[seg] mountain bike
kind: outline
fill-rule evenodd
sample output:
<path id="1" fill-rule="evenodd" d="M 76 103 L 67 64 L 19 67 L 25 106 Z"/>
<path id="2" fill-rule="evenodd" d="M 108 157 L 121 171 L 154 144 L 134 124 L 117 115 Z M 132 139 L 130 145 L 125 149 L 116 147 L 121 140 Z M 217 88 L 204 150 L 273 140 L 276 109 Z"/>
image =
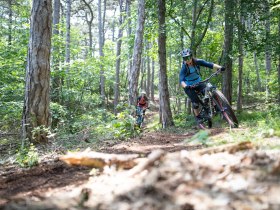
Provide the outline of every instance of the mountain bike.
<path id="1" fill-rule="evenodd" d="M 212 122 L 213 117 L 217 115 L 220 115 L 222 119 L 226 121 L 232 128 L 237 128 L 239 124 L 234 112 L 228 101 L 221 91 L 218 90 L 216 86 L 213 85 L 209 82 L 212 77 L 217 76 L 220 72 L 221 74 L 221 70 L 217 70 L 216 72 L 212 74 L 207 78 L 194 85 L 193 85 L 188 88 L 194 88 L 203 83 L 205 84 L 205 87 L 203 91 L 197 92 L 197 93 L 199 100 L 199 106 L 201 119 L 198 123 L 198 127 L 201 129 L 211 128 L 213 123 Z"/>

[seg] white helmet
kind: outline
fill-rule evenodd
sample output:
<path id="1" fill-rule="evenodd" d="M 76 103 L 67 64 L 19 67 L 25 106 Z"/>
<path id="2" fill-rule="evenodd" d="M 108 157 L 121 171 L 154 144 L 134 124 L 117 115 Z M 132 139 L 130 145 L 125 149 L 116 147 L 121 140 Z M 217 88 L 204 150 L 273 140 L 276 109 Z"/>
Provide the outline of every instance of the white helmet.
<path id="1" fill-rule="evenodd" d="M 142 90 L 141 93 L 142 94 L 146 95 L 146 91 Z"/>

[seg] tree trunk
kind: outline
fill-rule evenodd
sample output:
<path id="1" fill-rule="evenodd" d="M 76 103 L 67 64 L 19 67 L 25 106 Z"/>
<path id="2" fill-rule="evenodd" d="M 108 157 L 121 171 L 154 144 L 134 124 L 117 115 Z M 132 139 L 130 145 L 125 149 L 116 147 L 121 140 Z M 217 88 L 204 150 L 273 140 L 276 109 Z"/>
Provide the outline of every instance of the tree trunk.
<path id="1" fill-rule="evenodd" d="M 12 0 L 8 0 L 9 17 L 9 22 L 8 26 L 9 30 L 8 37 L 8 45 L 11 46 L 12 42 L 12 14 L 13 16 L 12 9 Z"/>
<path id="2" fill-rule="evenodd" d="M 67 4 L 66 19 L 66 60 L 67 68 L 67 72 L 69 72 L 70 64 L 70 29 L 71 23 L 70 25 L 71 15 L 71 0 L 67 0 Z"/>
<path id="3" fill-rule="evenodd" d="M 131 37 L 131 30 L 132 32 L 131 23 L 131 0 L 126 0 L 126 10 L 127 24 L 128 22 L 127 27 L 127 36 L 130 37 Z M 132 61 L 131 57 L 132 53 L 132 49 L 130 47 L 128 50 L 128 59 L 127 57 L 128 62 L 127 77 L 128 78 L 129 78 L 131 69 L 132 69 Z M 126 84 L 125 87 L 127 86 Z"/>
<path id="4" fill-rule="evenodd" d="M 195 44 L 196 26 L 197 21 L 196 17 L 197 13 L 197 4 L 198 0 L 193 0 L 192 6 L 193 4 L 192 19 L 192 23 L 191 38 L 191 45 L 190 47 L 193 51 L 195 56 L 196 53 L 196 50 L 193 48 Z"/>
<path id="5" fill-rule="evenodd" d="M 244 20 L 243 11 L 242 0 L 239 0 L 239 9 L 240 13 L 239 15 L 238 34 L 238 44 L 239 54 L 238 59 L 239 63 L 238 68 L 238 91 L 237 98 L 238 96 L 237 103 L 237 110 L 241 111 L 242 109 L 242 91 L 243 85 L 242 87 L 243 81 L 243 44 L 244 40 L 243 37 L 244 29 L 243 31 Z"/>
<path id="6" fill-rule="evenodd" d="M 280 52 L 278 55 L 278 102 L 280 105 Z M 280 43 L 280 16 L 278 13 L 278 40 L 279 42 L 277 43 Z"/>
<path id="7" fill-rule="evenodd" d="M 235 1 L 231 0 L 225 0 L 225 22 L 224 49 L 224 59 L 226 71 L 223 74 L 223 84 L 222 91 L 225 96 L 228 100 L 231 105 L 232 101 L 232 54 L 233 34 L 234 11 L 234 9 Z"/>
<path id="8" fill-rule="evenodd" d="M 151 101 L 155 102 L 153 101 L 155 101 L 154 94 L 154 86 L 155 88 L 154 83 L 155 68 L 155 62 L 153 58 L 152 60 L 152 66 L 151 81 Z"/>
<path id="9" fill-rule="evenodd" d="M 258 91 L 261 91 L 262 88 L 261 83 L 259 71 L 258 61 L 257 56 L 255 50 L 253 55 L 254 57 L 254 62 L 256 71 L 257 79 L 257 87 Z"/>
<path id="10" fill-rule="evenodd" d="M 101 62 L 100 69 L 100 93 L 102 101 L 103 106 L 105 106 L 105 80 L 104 71 L 103 67 L 102 62 L 104 55 L 103 51 L 104 43 L 104 32 L 105 16 L 106 0 L 104 1 L 104 5 L 103 18 L 102 15 L 102 8 L 101 0 L 98 0 L 98 20 L 99 38 L 99 54 Z"/>
<path id="11" fill-rule="evenodd" d="M 144 28 L 145 16 L 145 0 L 139 0 L 138 3 L 138 15 L 136 33 L 134 43 L 133 59 L 133 63 L 132 68 L 129 73 L 129 104 L 131 105 L 135 105 L 137 97 L 137 90 L 139 78 L 141 62 L 142 48 Z"/>
<path id="12" fill-rule="evenodd" d="M 112 27 L 112 42 L 115 42 L 115 36 L 116 22 L 117 21 L 113 20 Z M 117 16 L 116 15 L 117 7 L 114 7 L 113 17 Z M 122 15 L 121 13 L 120 15 Z"/>
<path id="13" fill-rule="evenodd" d="M 270 40 L 270 14 L 269 5 L 267 2 L 266 9 L 267 13 L 267 17 L 265 21 L 266 40 L 265 53 L 265 58 L 266 76 L 266 99 L 267 101 L 270 93 L 269 84 L 270 80 L 271 64 L 271 47 Z"/>
<path id="14" fill-rule="evenodd" d="M 90 14 L 90 18 L 88 19 L 86 14 L 86 20 L 89 30 L 89 45 L 90 57 L 94 56 L 93 55 L 93 44 L 92 29 L 92 24 L 94 16 L 93 11 L 89 3 L 86 2 L 86 0 L 82 0 L 86 6 L 89 10 Z"/>
<path id="15" fill-rule="evenodd" d="M 49 106 L 50 102 L 49 96 L 50 86 L 50 61 L 51 41 L 52 9 L 52 0 L 33 0 L 32 12 L 31 16 L 30 35 L 28 52 L 27 63 L 26 76 L 25 93 L 22 123 L 22 134 L 23 140 L 27 138 L 31 141 L 38 142 L 47 142 L 47 131 L 44 129 L 49 127 L 51 123 L 51 118 Z"/>
<path id="16" fill-rule="evenodd" d="M 150 56 L 147 56 L 147 87 L 146 89 L 147 93 L 147 97 L 150 98 L 151 92 L 151 71 L 150 64 L 151 64 L 150 60 Z M 147 46 L 147 52 L 149 52 L 150 48 L 150 44 L 148 41 Z"/>
<path id="17" fill-rule="evenodd" d="M 59 75 L 60 63 L 58 56 L 59 52 L 59 48 L 57 46 L 53 46 L 52 52 L 52 67 L 54 71 L 53 81 L 52 86 L 52 101 L 60 103 L 60 98 L 61 79 Z M 58 24 L 60 23 L 60 0 L 54 0 L 53 8 L 53 35 L 55 36 L 59 36 L 59 28 Z"/>
<path id="18" fill-rule="evenodd" d="M 143 89 L 146 93 L 146 72 L 145 74 L 146 67 L 145 69 L 146 61 L 146 57 L 143 57 L 141 60 L 141 68 L 140 66 L 141 71 L 139 72 L 141 72 L 140 77 L 141 77 L 140 82 L 140 87 L 142 91 Z"/>
<path id="19" fill-rule="evenodd" d="M 120 85 L 120 66 L 121 58 L 120 60 L 121 51 L 122 39 L 121 39 L 123 35 L 123 31 L 122 27 L 123 19 L 122 15 L 123 11 L 123 0 L 119 0 L 119 6 L 120 12 L 118 32 L 117 48 L 117 52 L 116 57 L 117 57 L 116 64 L 116 71 L 115 80 L 114 97 L 114 112 L 116 115 L 117 111 L 116 109 L 119 102 L 119 97 L 120 93 L 119 89 Z"/>
<path id="20" fill-rule="evenodd" d="M 167 69 L 166 62 L 166 34 L 165 17 L 166 9 L 165 0 L 158 0 L 158 6 L 159 10 L 158 12 L 159 30 L 158 45 L 159 63 L 160 67 L 159 76 L 159 84 L 160 90 L 159 88 L 160 96 L 160 111 L 162 127 L 165 128 L 175 125 L 174 124 L 170 107 L 170 101 L 168 87 Z"/>

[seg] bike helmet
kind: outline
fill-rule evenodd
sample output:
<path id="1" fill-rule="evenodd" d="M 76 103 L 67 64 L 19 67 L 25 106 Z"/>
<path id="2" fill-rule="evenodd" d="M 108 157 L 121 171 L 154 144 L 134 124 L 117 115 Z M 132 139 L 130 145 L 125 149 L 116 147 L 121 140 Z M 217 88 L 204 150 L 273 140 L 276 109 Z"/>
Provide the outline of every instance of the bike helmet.
<path id="1" fill-rule="evenodd" d="M 143 89 L 141 92 L 141 94 L 147 95 L 146 94 L 146 93 Z"/>
<path id="2" fill-rule="evenodd" d="M 181 53 L 182 57 L 184 58 L 188 57 L 192 57 L 192 51 L 189 49 L 184 49 Z"/>

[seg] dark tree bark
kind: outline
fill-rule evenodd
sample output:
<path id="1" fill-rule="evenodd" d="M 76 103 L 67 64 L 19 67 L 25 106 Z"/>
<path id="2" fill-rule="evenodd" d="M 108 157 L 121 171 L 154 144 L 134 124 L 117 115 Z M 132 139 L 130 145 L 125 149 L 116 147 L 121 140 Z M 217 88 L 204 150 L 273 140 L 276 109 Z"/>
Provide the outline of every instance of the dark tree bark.
<path id="1" fill-rule="evenodd" d="M 267 18 L 266 16 L 265 25 L 266 36 L 265 51 L 265 59 L 266 77 L 266 99 L 267 101 L 270 93 L 269 83 L 270 83 L 271 65 L 271 43 L 270 45 L 271 39 L 270 33 L 271 35 L 271 29 L 270 24 L 271 26 L 270 19 L 270 8 L 269 2 L 265 2 L 266 6 Z"/>
<path id="2" fill-rule="evenodd" d="M 28 53 L 26 75 L 25 94 L 22 123 L 22 134 L 23 140 L 27 137 L 30 141 L 41 142 L 47 142 L 47 132 L 42 128 L 49 128 L 51 122 L 51 118 L 49 106 L 50 102 L 49 96 L 50 86 L 50 59 L 52 24 L 52 0 L 33 0 L 32 12 L 31 17 L 30 35 Z M 38 132 L 32 134 L 33 130 L 39 127 L 41 127 Z"/>
<path id="3" fill-rule="evenodd" d="M 243 35 L 244 31 L 243 29 L 244 21 L 244 17 L 242 0 L 239 0 L 239 15 L 238 34 L 238 44 L 239 54 L 238 59 L 239 63 L 238 68 L 238 81 L 237 106 L 237 110 L 241 111 L 242 109 L 242 95 L 243 89 L 242 91 L 243 85 L 242 87 L 243 81 L 243 59 L 244 55 L 243 48 L 244 40 Z"/>
<path id="4" fill-rule="evenodd" d="M 225 96 L 228 100 L 231 105 L 232 101 L 232 54 L 233 34 L 234 11 L 235 0 L 225 0 L 225 26 L 224 47 L 224 59 L 226 71 L 223 74 L 223 84 L 222 91 Z"/>
<path id="5" fill-rule="evenodd" d="M 123 18 L 122 14 L 123 10 L 123 0 L 119 0 L 119 8 L 120 12 L 118 32 L 117 48 L 117 52 L 116 57 L 117 55 L 116 66 L 115 82 L 114 95 L 114 112 L 116 115 L 117 111 L 116 109 L 119 102 L 119 97 L 120 93 L 119 89 L 120 85 L 120 66 L 121 58 L 120 60 L 121 51 L 122 39 L 121 39 L 123 36 L 123 30 L 121 26 L 123 22 Z"/>
<path id="6" fill-rule="evenodd" d="M 147 97 L 150 98 L 151 92 L 151 69 L 150 64 L 151 64 L 150 60 L 150 56 L 147 56 L 147 67 L 146 82 L 146 87 Z M 151 50 L 150 49 L 150 44 L 151 43 L 147 42 L 147 51 Z"/>
<path id="7" fill-rule="evenodd" d="M 158 6 L 159 10 L 158 12 L 159 30 L 158 45 L 159 63 L 160 67 L 159 76 L 160 83 L 159 81 L 160 103 L 160 117 L 163 129 L 174 125 L 170 104 L 168 85 L 167 71 L 166 58 L 166 34 L 165 17 L 166 9 L 165 0 L 158 0 Z"/>
<path id="8" fill-rule="evenodd" d="M 154 87 L 155 89 L 154 83 L 155 69 L 155 62 L 152 58 L 152 66 L 151 81 L 151 101 L 155 102 L 153 101 L 155 101 L 154 94 Z"/>
<path id="9" fill-rule="evenodd" d="M 257 79 L 257 87 L 258 91 L 261 91 L 262 87 L 261 84 L 260 75 L 259 71 L 258 60 L 256 52 L 255 51 L 253 57 L 254 55 L 254 62 L 256 71 Z"/>
<path id="10" fill-rule="evenodd" d="M 278 102 L 280 105 L 280 47 L 278 44 L 278 88 L 279 86 L 278 91 Z M 280 43 L 280 16 L 278 13 L 278 40 L 279 42 L 277 43 Z"/>
<path id="11" fill-rule="evenodd" d="M 69 72 L 70 58 L 70 30 L 71 22 L 70 24 L 71 16 L 71 0 L 67 0 L 67 4 L 66 7 L 67 5 L 66 18 L 66 58 L 65 56 L 67 67 L 67 72 Z"/>
<path id="12" fill-rule="evenodd" d="M 138 15 L 136 33 L 134 42 L 133 61 L 132 68 L 129 73 L 129 104 L 131 105 L 135 105 L 137 97 L 137 90 L 139 78 L 141 64 L 141 60 L 143 41 L 144 26 L 145 18 L 145 0 L 139 0 L 138 3 Z"/>
<path id="13" fill-rule="evenodd" d="M 8 41 L 8 45 L 11 45 L 12 43 L 12 14 L 13 16 L 12 9 L 12 0 L 8 0 L 9 17 L 9 22 L 8 29 L 9 27 Z"/>
<path id="14" fill-rule="evenodd" d="M 60 98 L 61 79 L 58 73 L 59 71 L 59 64 L 60 62 L 58 57 L 53 56 L 52 59 L 52 68 L 53 68 L 55 73 L 52 82 L 52 101 L 60 103 Z M 54 0 L 53 7 L 53 35 L 55 36 L 59 36 L 59 29 L 58 25 L 60 22 L 60 0 Z M 52 51 L 58 54 L 59 48 L 54 46 L 53 47 Z M 54 53 L 51 54 L 54 55 Z"/>
<path id="15" fill-rule="evenodd" d="M 131 0 L 126 0 L 126 15 L 128 24 L 126 25 L 128 25 L 127 30 L 127 36 L 130 37 L 131 37 L 131 30 L 132 32 L 131 23 Z M 130 72 L 132 68 L 132 61 L 131 57 L 132 53 L 132 49 L 130 48 L 127 50 L 129 51 L 128 56 L 128 63 L 127 78 L 129 78 Z M 126 84 L 125 86 L 127 86 Z"/>
<path id="16" fill-rule="evenodd" d="M 106 0 L 104 2 L 103 17 L 102 14 L 102 5 L 101 0 L 98 0 L 98 20 L 99 38 L 99 55 L 101 60 L 101 64 L 104 56 L 103 49 L 105 40 L 104 39 L 104 28 L 105 22 L 106 4 Z M 100 94 L 102 99 L 102 103 L 104 107 L 105 105 L 105 81 L 104 68 L 102 64 L 100 66 Z"/>
<path id="17" fill-rule="evenodd" d="M 87 14 L 86 17 L 86 21 L 88 26 L 89 32 L 88 31 L 89 35 L 89 45 L 90 57 L 92 57 L 93 53 L 93 44 L 92 29 L 92 25 L 94 16 L 93 11 L 90 5 L 86 0 L 82 0 L 84 4 L 85 4 L 89 11 L 90 15 L 89 19 Z"/>

